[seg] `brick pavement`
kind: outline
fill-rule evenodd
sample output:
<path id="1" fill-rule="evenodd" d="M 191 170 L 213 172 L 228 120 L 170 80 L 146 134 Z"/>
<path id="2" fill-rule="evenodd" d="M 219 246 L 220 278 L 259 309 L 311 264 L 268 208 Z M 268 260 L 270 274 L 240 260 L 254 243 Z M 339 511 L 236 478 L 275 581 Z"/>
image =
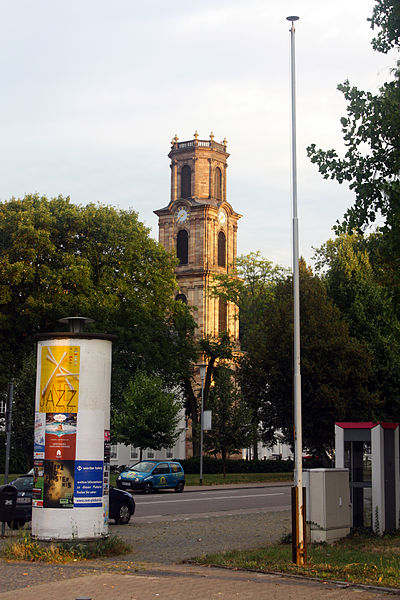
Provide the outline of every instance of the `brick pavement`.
<path id="1" fill-rule="evenodd" d="M 340 586 L 328 583 L 311 582 L 301 579 L 281 577 L 274 575 L 252 573 L 187 565 L 174 565 L 167 567 L 163 566 L 159 567 L 154 566 L 150 569 L 129 574 L 121 573 L 100 572 L 74 577 L 72 571 L 66 579 L 22 589 L 0 593 L 0 600 L 31 600 L 36 597 L 45 600 L 75 600 L 80 597 L 95 600 L 185 600 L 193 598 L 197 600 L 259 600 L 264 597 L 270 600 L 370 600 L 389 599 L 390 595 L 383 592 Z"/>

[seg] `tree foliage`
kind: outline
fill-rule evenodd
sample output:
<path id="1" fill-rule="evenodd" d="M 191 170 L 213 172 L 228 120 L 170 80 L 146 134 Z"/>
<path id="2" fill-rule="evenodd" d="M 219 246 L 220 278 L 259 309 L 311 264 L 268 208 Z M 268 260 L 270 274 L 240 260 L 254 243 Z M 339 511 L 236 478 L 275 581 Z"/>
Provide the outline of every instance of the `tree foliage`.
<path id="1" fill-rule="evenodd" d="M 371 418 L 377 401 L 369 392 L 367 387 L 370 356 L 365 345 L 350 337 L 348 328 L 339 311 L 328 298 L 325 287 L 321 281 L 302 261 L 300 267 L 301 375 L 302 386 L 303 442 L 308 451 L 321 456 L 333 447 L 334 421 Z M 291 277 L 287 277 L 284 281 L 278 282 L 267 311 L 259 325 L 261 333 L 259 344 L 252 354 L 253 368 L 257 368 L 259 389 L 262 396 L 260 411 L 264 442 L 269 444 L 274 441 L 276 433 L 281 429 L 286 443 L 293 444 L 293 298 Z"/>
<path id="2" fill-rule="evenodd" d="M 376 0 L 371 19 L 370 20 L 372 29 L 378 29 L 378 34 L 372 41 L 372 45 L 375 50 L 386 53 L 391 49 L 399 45 L 400 41 L 400 6 L 398 0 Z"/>
<path id="3" fill-rule="evenodd" d="M 205 447 L 208 452 L 215 455 L 220 454 L 223 462 L 223 473 L 226 474 L 226 461 L 229 455 L 239 452 L 241 448 L 245 446 L 248 440 L 250 417 L 249 411 L 243 400 L 232 370 L 228 365 L 221 363 L 214 371 L 214 384 L 210 392 L 206 408 L 212 410 L 212 430 L 205 432 Z"/>
<path id="4" fill-rule="evenodd" d="M 231 360 L 233 355 L 233 343 L 226 331 L 215 337 L 207 336 L 196 341 L 197 353 L 197 361 L 200 357 L 204 362 L 206 369 L 203 392 L 205 405 L 207 404 L 213 379 L 215 369 L 220 361 Z M 198 456 L 200 452 L 200 431 L 201 409 L 201 386 L 199 386 L 199 371 L 195 360 L 190 371 L 182 380 L 185 400 L 185 410 L 187 417 L 191 420 L 193 456 Z"/>
<path id="5" fill-rule="evenodd" d="M 164 381 L 155 375 L 151 375 L 139 370 L 129 381 L 118 410 L 114 411 L 112 421 L 112 437 L 114 441 L 140 448 L 140 460 L 142 456 L 142 449 L 151 448 L 155 450 L 172 447 L 180 433 L 178 427 L 182 405 L 172 392 L 165 391 Z"/>
<path id="6" fill-rule="evenodd" d="M 264 331 L 259 325 L 265 318 L 274 295 L 277 282 L 281 281 L 287 274 L 288 270 L 262 257 L 259 251 L 238 257 L 236 263 L 232 265 L 230 274 L 215 276 L 216 285 L 213 293 L 224 300 L 232 302 L 239 308 L 240 339 L 242 354 L 238 373 L 242 395 L 249 409 L 251 425 L 248 442 L 252 445 L 254 458 L 258 457 L 258 444 L 261 434 L 259 426 L 261 419 L 261 410 L 264 397 L 264 373 L 259 361 L 259 349 L 264 347 Z"/>
<path id="7" fill-rule="evenodd" d="M 24 356 L 30 354 L 34 345 L 33 336 L 36 332 L 54 331 L 59 318 L 72 315 L 88 316 L 95 319 L 94 330 L 116 334 L 118 338 L 114 346 L 113 397 L 116 402 L 121 396 L 130 374 L 139 369 L 160 373 L 168 383 L 176 382 L 188 369 L 194 351 L 190 333 L 194 331 L 194 322 L 187 308 L 171 299 L 176 285 L 173 271 L 176 261 L 156 242 L 150 238 L 149 231 L 138 219 L 136 213 L 99 205 L 79 206 L 60 196 L 51 200 L 37 195 L 28 195 L 21 199 L 14 199 L 0 204 L 0 321 L 1 365 L 0 376 L 3 383 L 18 373 Z M 185 336 L 178 333 L 185 328 Z"/>
<path id="8" fill-rule="evenodd" d="M 379 246 L 377 255 L 385 273 L 382 281 L 394 291 L 396 305 L 400 306 L 400 182 L 399 178 L 400 164 L 400 77 L 398 63 L 391 79 L 382 86 L 377 94 L 360 90 L 346 81 L 338 87 L 347 101 L 347 115 L 341 118 L 342 133 L 346 151 L 342 157 L 334 150 L 320 150 L 313 144 L 307 148 L 308 155 L 317 166 L 323 177 L 334 179 L 341 183 L 346 182 L 355 195 L 354 203 L 345 214 L 342 222 L 336 224 L 335 231 L 339 233 L 356 231 L 360 234 L 373 225 L 382 234 L 374 240 Z M 400 6 L 397 0 L 377 0 L 370 20 L 372 28 L 378 32 L 372 43 L 376 51 L 387 52 L 393 48 L 399 49 L 400 41 Z"/>
<path id="9" fill-rule="evenodd" d="M 348 324 L 351 336 L 366 344 L 371 357 L 371 363 L 368 381 L 368 387 L 371 394 L 377 395 L 380 405 L 377 417 L 383 421 L 397 420 L 400 407 L 400 393 L 398 383 L 400 379 L 400 324 L 393 307 L 390 289 L 380 284 L 379 275 L 375 273 L 369 257 L 369 240 L 355 234 L 343 234 L 334 240 L 329 240 L 316 252 L 317 268 L 324 271 L 324 280 L 327 286 L 328 295 L 340 310 L 343 317 Z M 374 248 L 375 235 L 371 241 Z"/>

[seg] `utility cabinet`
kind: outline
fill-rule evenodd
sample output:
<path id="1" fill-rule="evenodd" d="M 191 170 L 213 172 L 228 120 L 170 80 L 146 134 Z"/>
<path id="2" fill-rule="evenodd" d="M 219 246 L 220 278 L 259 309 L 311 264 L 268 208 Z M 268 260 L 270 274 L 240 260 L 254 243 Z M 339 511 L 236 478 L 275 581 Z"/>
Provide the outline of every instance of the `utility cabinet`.
<path id="1" fill-rule="evenodd" d="M 329 469 L 320 468 L 320 469 L 303 470 L 303 484 L 306 488 L 306 518 L 310 531 L 310 542 L 332 542 L 350 534 L 351 518 L 349 480 L 349 473 L 347 468 Z"/>

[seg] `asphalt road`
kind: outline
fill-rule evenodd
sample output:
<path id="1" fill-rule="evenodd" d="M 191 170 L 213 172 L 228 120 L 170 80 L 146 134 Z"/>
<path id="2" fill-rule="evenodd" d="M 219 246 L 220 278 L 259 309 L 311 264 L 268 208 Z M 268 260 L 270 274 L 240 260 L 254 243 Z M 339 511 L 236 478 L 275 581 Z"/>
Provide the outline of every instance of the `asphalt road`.
<path id="1" fill-rule="evenodd" d="M 147 495 L 136 493 L 134 497 L 136 505 L 135 521 L 148 520 L 158 520 L 165 517 L 174 518 L 192 515 L 198 516 L 203 515 L 230 514 L 279 510 L 290 507 L 290 485 L 273 486 L 270 484 L 252 487 L 222 488 L 222 486 L 199 489 L 186 488 L 182 494 L 167 490 Z"/>

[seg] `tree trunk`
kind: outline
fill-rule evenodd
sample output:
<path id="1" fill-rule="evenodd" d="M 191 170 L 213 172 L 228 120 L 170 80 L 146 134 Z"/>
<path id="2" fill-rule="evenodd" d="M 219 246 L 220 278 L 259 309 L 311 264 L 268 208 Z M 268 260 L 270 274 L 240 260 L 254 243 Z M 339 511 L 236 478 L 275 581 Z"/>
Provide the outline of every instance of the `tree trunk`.
<path id="1" fill-rule="evenodd" d="M 223 449 L 221 452 L 222 461 L 223 465 L 223 477 L 225 480 L 226 476 L 226 451 Z"/>
<path id="2" fill-rule="evenodd" d="M 142 461 L 142 455 L 143 451 L 142 447 L 140 447 L 139 456 L 139 460 Z"/>

